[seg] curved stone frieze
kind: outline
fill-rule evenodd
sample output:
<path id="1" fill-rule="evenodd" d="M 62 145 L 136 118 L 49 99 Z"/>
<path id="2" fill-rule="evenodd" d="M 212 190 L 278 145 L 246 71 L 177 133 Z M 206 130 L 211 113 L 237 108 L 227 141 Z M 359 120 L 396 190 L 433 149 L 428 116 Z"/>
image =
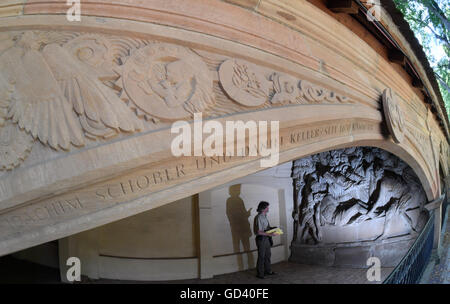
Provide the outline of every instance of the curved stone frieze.
<path id="1" fill-rule="evenodd" d="M 230 98 L 245 107 L 265 106 L 280 106 L 285 104 L 350 103 L 348 98 L 303 80 L 237 59 L 220 60 L 216 71 L 207 65 L 204 58 L 188 48 L 178 45 L 125 37 L 116 37 L 103 34 L 56 31 L 30 31 L 2 33 L 0 37 L 0 81 L 2 121 L 11 120 L 11 126 L 16 126 L 34 139 L 56 150 L 70 150 L 71 146 L 80 147 L 86 145 L 86 138 L 93 140 L 98 138 L 107 139 L 121 133 L 132 133 L 144 129 L 141 117 L 155 121 L 164 120 L 190 119 L 195 112 L 214 112 L 217 95 L 213 89 L 213 73 L 217 73 L 222 88 Z M 27 155 L 20 153 L 11 155 L 7 159 L 15 158 L 14 164 L 0 166 L 0 170 L 10 169 L 19 165 Z M 231 108 L 236 107 L 233 112 L 240 112 L 239 106 L 229 101 Z M 3 144 L 10 143 L 9 139 L 3 139 Z M 15 147 L 11 152 L 22 150 Z M 28 152 L 31 147 L 22 149 Z"/>
<path id="2" fill-rule="evenodd" d="M 405 125 L 404 114 L 395 97 L 395 93 L 389 88 L 386 88 L 383 92 L 382 98 L 384 115 L 386 120 L 387 126 L 393 138 L 396 143 L 401 143 L 404 137 Z"/>

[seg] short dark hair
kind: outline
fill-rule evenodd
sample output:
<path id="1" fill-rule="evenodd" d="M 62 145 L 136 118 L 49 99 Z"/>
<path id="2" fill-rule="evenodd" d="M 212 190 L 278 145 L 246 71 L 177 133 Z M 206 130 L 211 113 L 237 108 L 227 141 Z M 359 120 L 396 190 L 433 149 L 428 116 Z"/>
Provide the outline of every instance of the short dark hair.
<path id="1" fill-rule="evenodd" d="M 257 208 L 257 212 L 260 212 L 267 208 L 269 205 L 269 203 L 265 201 L 261 201 L 258 206 Z"/>

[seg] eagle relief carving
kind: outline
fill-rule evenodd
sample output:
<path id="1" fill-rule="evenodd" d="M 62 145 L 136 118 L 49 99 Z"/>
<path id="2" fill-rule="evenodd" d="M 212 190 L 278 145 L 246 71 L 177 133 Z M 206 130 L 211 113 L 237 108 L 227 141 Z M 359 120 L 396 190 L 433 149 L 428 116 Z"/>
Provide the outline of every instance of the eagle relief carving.
<path id="1" fill-rule="evenodd" d="M 142 123 L 111 88 L 105 85 L 105 81 L 111 80 L 116 76 L 112 69 L 112 48 L 102 36 L 89 34 L 85 35 L 52 32 L 26 31 L 22 32 L 1 33 L 0 42 L 0 87 L 1 122 L 0 132 L 1 152 L 0 169 L 11 169 L 20 164 L 36 139 L 56 150 L 69 150 L 72 145 L 77 147 L 85 145 L 85 137 L 95 138 L 100 137 L 106 138 L 121 132 L 134 132 L 142 129 Z"/>

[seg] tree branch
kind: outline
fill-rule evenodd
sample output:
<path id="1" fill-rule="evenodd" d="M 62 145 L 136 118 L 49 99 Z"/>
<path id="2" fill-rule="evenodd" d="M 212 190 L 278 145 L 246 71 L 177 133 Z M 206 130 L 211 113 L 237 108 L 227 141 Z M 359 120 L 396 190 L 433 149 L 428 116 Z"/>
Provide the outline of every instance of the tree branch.
<path id="1" fill-rule="evenodd" d="M 433 0 L 428 0 L 430 1 L 424 1 L 423 4 L 440 19 L 444 27 L 447 32 L 450 32 L 450 23 L 445 14 L 440 8 L 437 3 Z"/>
<path id="2" fill-rule="evenodd" d="M 447 91 L 450 95 L 450 86 L 441 78 L 439 74 L 435 72 L 436 73 L 434 73 L 437 78 L 441 84 Z"/>
<path id="3" fill-rule="evenodd" d="M 444 42 L 445 45 L 450 48 L 450 42 L 446 36 L 439 35 L 430 25 L 424 22 L 424 21 L 410 15 L 407 17 L 409 18 L 417 23 L 419 23 L 422 27 L 426 27 L 429 28 L 435 37 L 437 39 Z"/>

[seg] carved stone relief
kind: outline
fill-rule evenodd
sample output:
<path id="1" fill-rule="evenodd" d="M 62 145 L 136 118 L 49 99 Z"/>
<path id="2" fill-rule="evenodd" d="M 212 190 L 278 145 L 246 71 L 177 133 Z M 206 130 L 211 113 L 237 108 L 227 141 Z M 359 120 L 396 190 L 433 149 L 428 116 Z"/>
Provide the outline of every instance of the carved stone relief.
<path id="1" fill-rule="evenodd" d="M 266 102 L 269 95 L 269 88 L 270 84 L 258 68 L 247 62 L 235 59 L 229 59 L 221 64 L 219 70 L 219 76 L 221 84 L 226 92 L 232 99 L 241 104 L 247 106 L 259 106 Z"/>
<path id="2" fill-rule="evenodd" d="M 167 119 L 171 120 L 191 117 L 196 112 L 201 112 L 210 107 L 214 104 L 213 91 L 213 83 L 210 71 L 200 57 L 185 47 L 170 44 L 158 43 L 136 50 L 126 61 L 122 70 L 123 88 L 135 107 L 146 114 L 152 115 L 162 119 Z"/>
<path id="3" fill-rule="evenodd" d="M 0 163 L 0 170 L 9 170 L 23 163 L 36 140 L 57 151 L 69 151 L 72 146 L 79 147 L 85 146 L 91 140 L 108 139 L 121 133 L 126 134 L 141 131 L 146 127 L 144 118 L 154 123 L 192 118 L 194 112 L 203 112 L 210 116 L 240 112 L 249 107 L 270 107 L 293 103 L 300 104 L 323 103 L 351 103 L 349 99 L 305 80 L 300 80 L 288 75 L 264 68 L 243 60 L 219 56 L 211 61 L 190 48 L 178 45 L 127 37 L 119 37 L 102 34 L 58 31 L 29 31 L 0 32 L 0 136 L 2 159 Z"/>
<path id="4" fill-rule="evenodd" d="M 305 80 L 299 80 L 289 75 L 268 70 L 256 66 L 243 60 L 230 59 L 225 61 L 220 65 L 219 72 L 219 77 L 221 85 L 229 97 L 238 103 L 247 106 L 260 106 L 268 101 L 273 105 L 296 104 L 333 103 L 351 103 L 350 99 L 344 96 L 311 83 Z"/>
<path id="5" fill-rule="evenodd" d="M 390 88 L 386 88 L 383 92 L 382 98 L 384 115 L 386 120 L 387 126 L 393 138 L 396 143 L 401 143 L 404 137 L 405 125 L 404 114 L 393 92 Z"/>
<path id="6" fill-rule="evenodd" d="M 296 202 L 294 218 L 296 222 L 296 231 L 294 240 L 300 243 L 309 244 L 317 244 L 323 242 L 324 236 L 324 231 L 329 231 L 329 227 L 343 227 L 352 226 L 355 230 L 370 227 L 375 233 L 368 239 L 354 239 L 349 241 L 379 240 L 401 234 L 418 232 L 421 228 L 417 218 L 411 215 L 412 210 L 416 210 L 420 214 L 426 201 L 426 196 L 417 177 L 411 168 L 398 158 L 386 151 L 374 148 L 353 147 L 346 149 L 324 152 L 294 161 L 293 176 L 296 187 Z M 403 231 L 397 231 L 392 225 L 398 225 L 399 221 L 404 223 Z M 378 229 L 382 217 L 384 221 Z M 330 239 L 325 237 L 328 244 Z"/>
<path id="7" fill-rule="evenodd" d="M 84 146 L 86 137 L 109 137 L 119 132 L 135 132 L 142 128 L 141 122 L 126 106 L 113 90 L 107 87 L 104 82 L 115 77 L 111 71 L 104 67 L 111 66 L 110 46 L 104 42 L 102 38 L 89 35 L 79 37 L 75 34 L 31 31 L 16 33 L 10 33 L 8 38 L 3 41 L 2 45 L 8 45 L 0 52 L 0 91 L 11 93 L 2 95 L 3 114 L 7 126 L 14 126 L 56 150 L 69 150 L 71 145 Z M 25 157 L 24 153 L 16 155 L 15 165 Z M 3 130 L 0 134 L 11 134 L 12 130 L 8 132 Z M 3 144 L 9 140 L 1 137 Z M 17 140 L 12 139 L 11 144 Z M 21 150 L 26 151 L 25 146 Z"/>

